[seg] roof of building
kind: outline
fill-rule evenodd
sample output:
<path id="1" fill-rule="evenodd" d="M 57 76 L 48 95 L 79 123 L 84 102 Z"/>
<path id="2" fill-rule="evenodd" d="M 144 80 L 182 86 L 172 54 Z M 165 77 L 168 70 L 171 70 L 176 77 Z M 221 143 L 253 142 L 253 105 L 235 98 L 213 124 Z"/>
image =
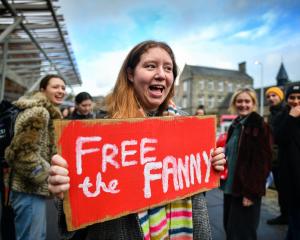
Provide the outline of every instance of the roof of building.
<path id="1" fill-rule="evenodd" d="M 65 24 L 63 16 L 57 12 L 59 8 L 57 4 L 58 0 L 0 0 L 0 42 L 4 46 L 0 51 L 0 56 L 5 56 L 6 76 L 17 83 L 29 90 L 37 85 L 40 78 L 44 75 L 50 73 L 58 74 L 64 78 L 69 86 L 81 84 L 81 79 Z"/>
<path id="2" fill-rule="evenodd" d="M 252 77 L 250 76 L 246 73 L 244 73 L 238 70 L 232 70 L 216 68 L 199 66 L 190 65 L 186 64 L 184 67 L 183 73 L 185 71 L 190 72 L 191 75 L 197 75 L 212 76 L 227 77 L 225 78 L 239 79 L 252 80 Z"/>
<path id="3" fill-rule="evenodd" d="M 288 81 L 289 79 L 283 63 L 281 63 L 280 68 L 277 75 L 276 79 L 279 80 L 283 80 Z"/>

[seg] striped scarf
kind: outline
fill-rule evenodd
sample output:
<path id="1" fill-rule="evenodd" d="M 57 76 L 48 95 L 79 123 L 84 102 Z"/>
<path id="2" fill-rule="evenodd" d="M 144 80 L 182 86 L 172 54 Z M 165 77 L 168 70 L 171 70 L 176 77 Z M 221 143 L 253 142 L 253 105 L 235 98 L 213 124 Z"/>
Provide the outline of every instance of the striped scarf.
<path id="1" fill-rule="evenodd" d="M 193 233 L 192 210 L 192 202 L 191 198 L 185 198 L 187 199 L 178 200 L 166 205 L 159 207 L 157 207 L 138 213 L 139 220 L 143 231 L 144 236 L 144 240 L 159 240 L 163 239 L 178 240 L 193 240 Z"/>
<path id="2" fill-rule="evenodd" d="M 157 207 L 138 213 L 139 220 L 141 225 L 144 236 L 144 240 L 160 240 L 164 239 L 177 240 L 193 240 L 193 232 L 192 209 L 192 201 L 190 197 L 185 199 L 175 201 L 163 206 Z M 174 103 L 170 102 L 167 110 L 163 114 L 164 116 L 169 115 L 179 115 L 179 114 Z"/>

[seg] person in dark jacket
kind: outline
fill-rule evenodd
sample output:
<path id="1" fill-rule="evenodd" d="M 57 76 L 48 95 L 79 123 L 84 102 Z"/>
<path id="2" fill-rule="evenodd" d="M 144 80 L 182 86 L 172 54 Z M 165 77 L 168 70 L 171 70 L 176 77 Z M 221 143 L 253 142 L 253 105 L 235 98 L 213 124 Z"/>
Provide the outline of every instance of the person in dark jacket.
<path id="1" fill-rule="evenodd" d="M 271 225 L 282 224 L 287 224 L 288 220 L 288 205 L 286 196 L 284 196 L 281 190 L 281 184 L 279 176 L 279 166 L 278 145 L 273 136 L 272 154 L 273 152 L 272 161 L 272 172 L 276 189 L 278 193 L 278 201 L 280 209 L 280 215 L 274 218 L 267 221 L 267 223 Z M 265 93 L 267 101 L 270 107 L 270 114 L 268 117 L 268 123 L 271 128 L 273 135 L 277 127 L 276 120 L 285 108 L 284 98 L 284 94 L 282 90 L 278 87 L 269 87 Z"/>
<path id="2" fill-rule="evenodd" d="M 256 231 L 259 224 L 261 202 L 261 198 L 265 193 L 265 189 L 266 179 L 270 171 L 271 151 L 271 134 L 268 126 L 260 115 L 256 113 L 257 100 L 255 91 L 251 89 L 245 88 L 235 92 L 232 97 L 230 107 L 232 112 L 239 116 L 233 122 L 228 131 L 228 135 L 225 148 L 228 166 L 228 175 L 226 179 L 222 181 L 221 188 L 224 192 L 224 212 L 223 221 L 227 239 L 232 240 L 248 240 L 257 239 L 257 235 Z"/>
<path id="3" fill-rule="evenodd" d="M 79 92 L 75 97 L 75 108 L 73 112 L 67 117 L 67 119 L 74 120 L 94 119 L 96 117 L 95 116 L 92 111 L 93 107 L 93 99 L 91 95 L 89 93 L 85 92 Z M 87 229 L 84 229 L 80 231 L 77 231 L 71 239 L 72 240 L 79 240 L 84 239 L 87 234 Z"/>
<path id="4" fill-rule="evenodd" d="M 93 109 L 93 99 L 91 95 L 89 93 L 85 92 L 81 92 L 75 96 L 75 109 L 72 113 L 68 118 L 69 119 L 91 119 L 95 118 L 95 116 L 92 111 Z"/>
<path id="5" fill-rule="evenodd" d="M 175 86 L 174 82 L 177 75 L 177 67 L 172 49 L 165 42 L 149 41 L 141 42 L 132 49 L 126 58 L 122 66 L 113 91 L 106 99 L 106 107 L 108 118 L 125 118 L 144 117 L 172 115 L 180 115 L 171 101 L 174 93 Z M 87 236 L 82 240 L 95 240 L 99 239 L 104 240 L 121 240 L 166 239 L 203 239 L 207 240 L 211 239 L 211 234 L 206 204 L 204 196 L 200 193 L 190 197 L 172 202 L 159 207 L 154 207 L 138 213 L 128 215 L 112 220 L 101 223 L 91 225 L 87 227 Z M 70 180 L 68 176 L 67 163 L 61 156 L 55 155 L 52 159 L 52 165 L 48 182 L 49 191 L 63 199 L 64 194 L 69 188 Z M 223 170 L 225 162 L 223 148 L 216 148 L 212 154 L 212 166 L 217 170 Z M 184 219 L 179 219 L 175 208 L 171 206 L 174 202 L 181 210 L 188 212 Z M 173 214 L 167 219 L 167 208 L 171 208 Z M 60 227 L 66 227 L 62 223 Z"/>
<path id="6" fill-rule="evenodd" d="M 280 168 L 280 176 L 282 180 L 282 188 L 289 204 L 289 214 L 288 231 L 286 240 L 296 240 L 300 239 L 300 168 L 300 84 L 288 87 L 286 94 L 287 105 L 285 111 L 280 115 L 276 121 L 277 126 L 275 133 L 275 138 L 279 146 Z"/>

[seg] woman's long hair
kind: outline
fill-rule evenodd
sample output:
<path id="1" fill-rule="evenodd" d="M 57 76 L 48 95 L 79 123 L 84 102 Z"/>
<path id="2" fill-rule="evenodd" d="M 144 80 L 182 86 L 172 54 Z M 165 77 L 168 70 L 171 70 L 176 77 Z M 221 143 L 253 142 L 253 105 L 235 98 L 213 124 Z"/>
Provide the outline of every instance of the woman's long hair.
<path id="1" fill-rule="evenodd" d="M 114 87 L 113 92 L 106 97 L 105 101 L 109 117 L 114 118 L 123 118 L 142 117 L 146 116 L 136 97 L 133 86 L 132 82 L 128 78 L 128 71 L 134 72 L 135 68 L 139 62 L 142 54 L 146 53 L 149 49 L 157 47 L 164 49 L 170 56 L 173 64 L 173 72 L 174 80 L 171 87 L 170 91 L 164 101 L 159 107 L 158 111 L 159 111 L 158 115 L 162 115 L 163 111 L 167 109 L 168 103 L 174 95 L 174 83 L 177 76 L 177 67 L 174 54 L 172 50 L 166 43 L 151 40 L 138 43 L 129 53 L 124 61 L 122 66 L 118 75 L 117 81 Z"/>

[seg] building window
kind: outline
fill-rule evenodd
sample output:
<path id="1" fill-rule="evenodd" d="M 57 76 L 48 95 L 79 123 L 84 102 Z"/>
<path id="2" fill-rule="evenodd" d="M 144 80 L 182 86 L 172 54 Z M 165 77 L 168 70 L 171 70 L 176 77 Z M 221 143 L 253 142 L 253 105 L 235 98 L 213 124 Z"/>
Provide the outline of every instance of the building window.
<path id="1" fill-rule="evenodd" d="M 241 88 L 241 84 L 237 84 L 236 86 L 236 90 L 242 89 Z"/>
<path id="2" fill-rule="evenodd" d="M 213 102 L 215 102 L 215 98 L 213 96 L 209 96 L 208 101 L 208 105 L 207 103 L 208 107 L 209 108 L 211 108 L 209 109 L 214 108 L 215 103 Z"/>
<path id="3" fill-rule="evenodd" d="M 227 91 L 229 92 L 233 92 L 233 84 L 232 83 L 228 83 L 227 86 Z"/>
<path id="4" fill-rule="evenodd" d="M 188 87 L 188 83 L 189 82 L 185 81 L 183 83 L 183 92 L 186 93 L 187 93 Z"/>
<path id="5" fill-rule="evenodd" d="M 191 80 L 186 80 L 184 81 L 183 82 L 183 93 L 186 94 L 190 94 L 190 92 Z"/>
<path id="6" fill-rule="evenodd" d="M 224 90 L 224 82 L 219 82 L 218 85 L 218 90 L 219 92 L 223 92 Z"/>
<path id="7" fill-rule="evenodd" d="M 204 90 L 205 86 L 205 84 L 204 80 L 199 80 L 198 85 L 199 83 L 199 88 L 200 90 Z"/>
<path id="8" fill-rule="evenodd" d="M 223 101 L 223 97 L 222 96 L 218 96 L 217 99 L 217 101 L 219 104 Z"/>
<path id="9" fill-rule="evenodd" d="M 213 81 L 209 81 L 208 84 L 208 89 L 209 91 L 213 91 L 214 89 L 214 85 Z"/>
<path id="10" fill-rule="evenodd" d="M 198 96 L 198 105 L 205 105 L 204 96 Z"/>
<path id="11" fill-rule="evenodd" d="M 187 108 L 187 97 L 183 97 L 182 102 L 182 106 L 183 108 Z"/>

